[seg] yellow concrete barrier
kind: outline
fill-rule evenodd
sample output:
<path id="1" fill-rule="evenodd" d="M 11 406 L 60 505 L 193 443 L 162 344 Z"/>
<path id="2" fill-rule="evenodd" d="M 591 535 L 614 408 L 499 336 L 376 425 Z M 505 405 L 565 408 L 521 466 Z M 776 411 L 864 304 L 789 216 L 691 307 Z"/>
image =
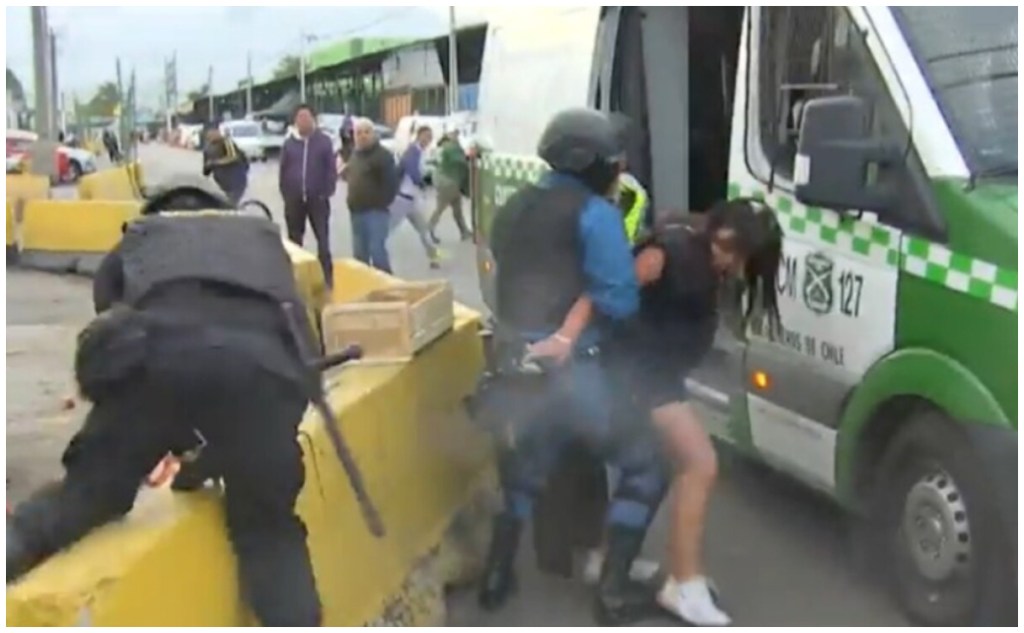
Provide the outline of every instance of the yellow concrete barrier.
<path id="1" fill-rule="evenodd" d="M 331 299 L 328 294 L 322 268 L 316 256 L 288 240 L 283 238 L 284 246 L 291 259 L 295 278 L 304 302 L 307 308 L 307 316 L 318 338 L 320 334 L 320 316 L 324 308 Z"/>
<path id="2" fill-rule="evenodd" d="M 49 199 L 51 195 L 51 189 L 49 181 L 45 176 L 38 176 L 30 174 L 8 174 L 6 178 L 6 200 L 13 204 L 16 214 L 25 203 L 31 200 Z"/>
<path id="3" fill-rule="evenodd" d="M 144 181 L 141 163 L 135 162 L 102 170 L 82 177 L 79 181 L 77 187 L 79 200 L 134 200 L 139 199 L 139 189 Z"/>
<path id="4" fill-rule="evenodd" d="M 25 207 L 21 225 L 20 262 L 27 266 L 60 272 L 94 273 L 103 256 L 121 237 L 124 223 L 137 216 L 141 208 L 141 201 L 131 201 L 31 200 Z"/>
<path id="5" fill-rule="evenodd" d="M 459 308 L 455 328 L 408 363 L 343 367 L 328 377 L 329 401 L 356 456 L 387 529 L 386 538 L 376 540 L 366 528 L 319 417 L 310 412 L 299 428 L 307 479 L 296 506 L 308 527 L 308 541 L 327 626 L 443 624 L 444 585 L 478 560 L 479 546 L 470 556 L 462 556 L 451 526 L 467 517 L 486 527 L 484 506 L 494 481 L 490 441 L 468 421 L 461 402 L 472 390 L 484 363 L 476 313 Z M 100 529 L 72 548 L 50 560 L 7 589 L 7 626 L 80 625 L 109 626 L 234 626 L 253 623 L 239 596 L 234 561 L 225 533 L 218 491 L 176 495 L 161 489 L 144 493 L 135 510 L 124 520 Z M 381 288 L 390 280 L 356 263 L 338 263 L 335 275 L 339 294 L 359 294 L 362 288 Z"/>

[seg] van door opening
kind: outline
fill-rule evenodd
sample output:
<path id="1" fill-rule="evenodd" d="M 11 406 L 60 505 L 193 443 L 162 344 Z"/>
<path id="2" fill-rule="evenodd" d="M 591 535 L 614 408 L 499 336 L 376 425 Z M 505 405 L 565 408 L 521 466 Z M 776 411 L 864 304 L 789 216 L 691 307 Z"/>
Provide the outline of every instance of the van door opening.
<path id="1" fill-rule="evenodd" d="M 629 115 L 636 123 L 637 137 L 627 150 L 631 172 L 647 186 L 656 210 L 689 210 L 701 212 L 726 195 L 732 101 L 744 7 L 662 7 L 624 7 L 621 15 L 612 74 L 610 109 Z"/>

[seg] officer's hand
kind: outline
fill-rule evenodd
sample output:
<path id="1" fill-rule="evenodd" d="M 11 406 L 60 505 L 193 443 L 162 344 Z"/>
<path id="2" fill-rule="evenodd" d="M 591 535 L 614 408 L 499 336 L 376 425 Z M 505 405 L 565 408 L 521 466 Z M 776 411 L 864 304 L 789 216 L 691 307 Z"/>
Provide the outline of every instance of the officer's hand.
<path id="1" fill-rule="evenodd" d="M 527 352 L 525 360 L 540 359 L 546 359 L 551 361 L 558 365 L 564 364 L 571 356 L 573 351 L 574 343 L 571 339 L 563 335 L 557 333 L 549 337 L 527 347 Z"/>
<path id="2" fill-rule="evenodd" d="M 146 478 L 146 484 L 150 487 L 160 487 L 172 479 L 177 475 L 181 468 L 181 461 L 172 454 L 167 454 Z"/>

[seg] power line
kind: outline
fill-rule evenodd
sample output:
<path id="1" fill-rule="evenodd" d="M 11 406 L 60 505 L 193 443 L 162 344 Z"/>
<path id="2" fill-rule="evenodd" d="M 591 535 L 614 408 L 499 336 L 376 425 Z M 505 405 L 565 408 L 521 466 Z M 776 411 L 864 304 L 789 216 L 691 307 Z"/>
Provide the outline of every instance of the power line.
<path id="1" fill-rule="evenodd" d="M 347 36 L 351 36 L 402 16 L 409 10 L 406 6 L 389 12 L 364 24 L 335 32 L 314 34 L 318 40 L 336 40 Z M 293 44 L 287 47 L 278 49 L 276 51 L 260 53 L 253 57 L 253 61 L 258 63 L 270 60 L 278 61 L 283 57 L 294 55 L 295 49 Z M 301 44 L 301 33 L 298 39 Z"/>

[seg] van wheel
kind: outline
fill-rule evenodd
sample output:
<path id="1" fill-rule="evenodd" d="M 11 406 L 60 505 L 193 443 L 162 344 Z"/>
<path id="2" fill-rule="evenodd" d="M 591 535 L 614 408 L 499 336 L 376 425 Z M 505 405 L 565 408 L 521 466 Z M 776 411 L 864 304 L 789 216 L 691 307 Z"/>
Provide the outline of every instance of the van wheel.
<path id="1" fill-rule="evenodd" d="M 993 495 L 983 483 L 982 466 L 967 439 L 948 419 L 935 411 L 915 415 L 893 439 L 881 460 L 873 506 L 875 558 L 885 576 L 889 577 L 900 606 L 914 623 L 935 626 L 961 626 L 970 624 L 978 615 L 983 592 L 1003 591 L 1016 587 L 1013 577 L 1003 582 L 999 551 L 1014 551 L 997 541 L 999 533 Z"/>

